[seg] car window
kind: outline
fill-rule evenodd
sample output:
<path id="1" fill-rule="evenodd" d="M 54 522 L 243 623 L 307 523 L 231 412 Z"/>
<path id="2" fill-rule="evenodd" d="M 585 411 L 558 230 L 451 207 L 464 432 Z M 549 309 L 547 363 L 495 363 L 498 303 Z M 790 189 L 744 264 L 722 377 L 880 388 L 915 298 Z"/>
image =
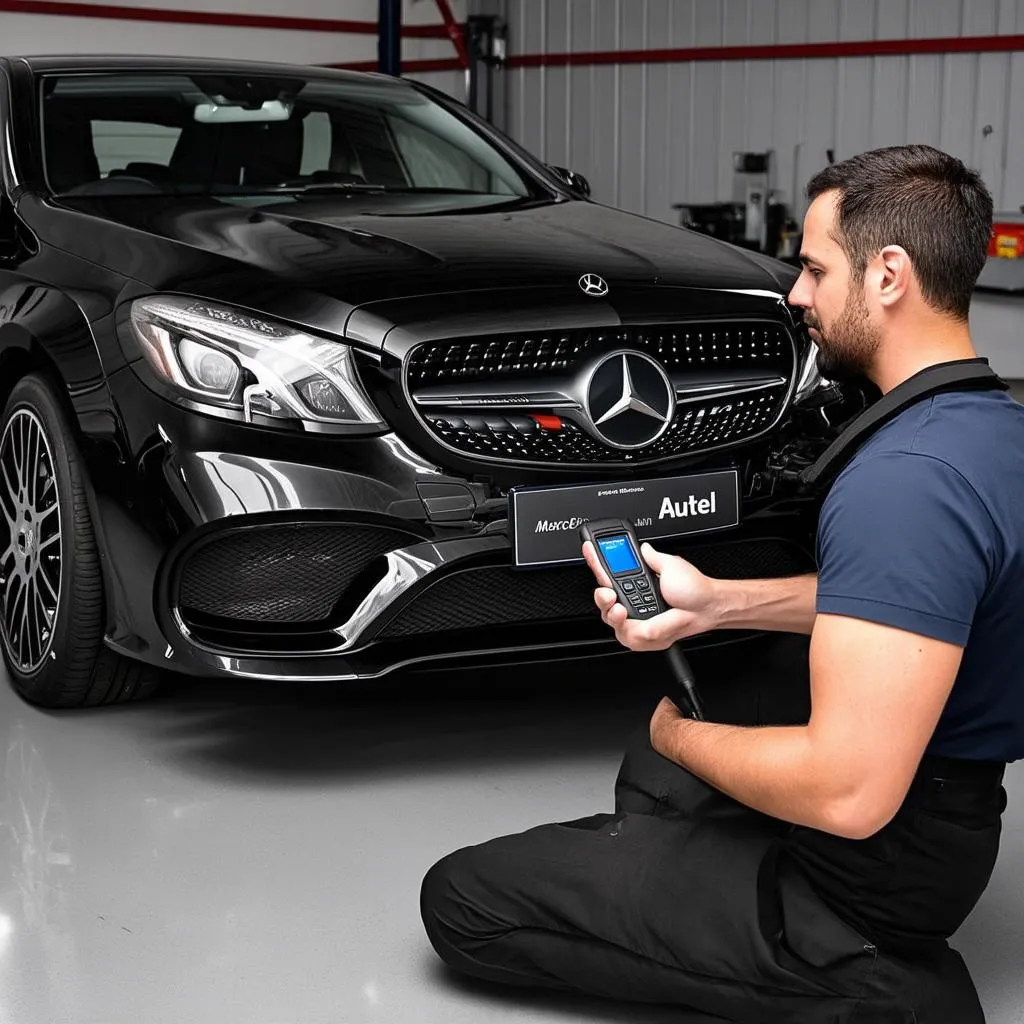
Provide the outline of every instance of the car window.
<path id="1" fill-rule="evenodd" d="M 302 160 L 300 175 L 311 175 L 330 164 L 332 136 L 332 126 L 329 114 L 324 111 L 311 111 L 303 120 L 303 137 Z"/>
<path id="2" fill-rule="evenodd" d="M 502 176 L 476 160 L 470 152 L 431 130 L 429 126 L 414 122 L 407 116 L 390 116 L 388 121 L 396 147 L 401 155 L 412 183 L 419 187 L 445 187 L 454 183 L 468 191 L 514 194 L 512 186 Z"/>
<path id="3" fill-rule="evenodd" d="M 169 165 L 175 146 L 181 134 L 181 128 L 172 126 L 134 121 L 94 120 L 90 122 L 92 143 L 101 177 L 106 177 L 116 168 L 124 168 L 131 164 L 157 164 L 165 167 Z"/>
<path id="4" fill-rule="evenodd" d="M 166 193 L 237 195 L 336 188 L 411 191 L 447 191 L 509 197 L 534 195 L 535 188 L 515 165 L 465 121 L 429 97 L 404 84 L 366 79 L 283 79 L 248 76 L 126 72 L 88 75 L 46 75 L 41 83 L 45 173 L 52 192 L 69 194 Z"/>

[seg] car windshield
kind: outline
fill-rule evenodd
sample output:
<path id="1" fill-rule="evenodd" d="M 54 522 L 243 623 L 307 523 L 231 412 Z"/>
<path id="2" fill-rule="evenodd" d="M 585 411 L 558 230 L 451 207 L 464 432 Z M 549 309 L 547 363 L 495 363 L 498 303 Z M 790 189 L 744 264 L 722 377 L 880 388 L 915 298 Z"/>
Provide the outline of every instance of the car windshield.
<path id="1" fill-rule="evenodd" d="M 315 192 L 454 194 L 509 199 L 536 195 L 536 187 L 483 136 L 440 104 L 410 86 L 367 78 L 282 78 L 262 76 L 127 72 L 45 76 L 42 85 L 42 120 L 46 177 L 51 191 L 60 195 L 218 195 L 226 198 L 273 194 L 300 195 Z"/>

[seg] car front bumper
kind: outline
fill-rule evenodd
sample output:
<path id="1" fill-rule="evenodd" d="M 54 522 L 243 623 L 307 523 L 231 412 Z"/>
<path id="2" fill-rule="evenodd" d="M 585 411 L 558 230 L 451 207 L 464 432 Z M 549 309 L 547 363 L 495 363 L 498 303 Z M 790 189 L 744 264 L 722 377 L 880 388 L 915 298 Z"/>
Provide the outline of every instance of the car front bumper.
<path id="1" fill-rule="evenodd" d="M 103 445 L 89 449 L 94 521 L 104 561 L 108 608 L 107 646 L 128 656 L 187 674 L 282 680 L 340 680 L 379 676 L 404 666 L 445 661 L 569 658 L 616 650 L 613 639 L 593 607 L 593 582 L 583 564 L 528 570 L 515 569 L 507 516 L 507 498 L 485 482 L 453 477 L 412 450 L 396 434 L 343 439 L 281 434 L 199 416 L 158 399 L 127 369 L 111 385 L 126 426 L 125 452 L 115 461 Z M 791 575 L 814 569 L 805 541 L 806 524 L 798 514 L 753 515 L 736 528 L 658 545 L 684 555 L 712 576 Z M 695 642 L 722 642 L 726 635 Z"/>

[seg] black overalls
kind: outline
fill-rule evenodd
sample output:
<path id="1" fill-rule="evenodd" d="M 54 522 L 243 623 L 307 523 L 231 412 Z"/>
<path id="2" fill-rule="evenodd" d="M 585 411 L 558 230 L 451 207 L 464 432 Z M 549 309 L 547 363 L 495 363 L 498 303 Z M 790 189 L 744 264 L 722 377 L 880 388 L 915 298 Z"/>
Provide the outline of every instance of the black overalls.
<path id="1" fill-rule="evenodd" d="M 430 940 L 443 961 L 465 973 L 494 982 L 571 990 L 625 1000 L 678 1005 L 681 1022 L 708 1021 L 904 1024 L 980 1024 L 985 1018 L 966 967 L 946 941 L 982 895 L 995 861 L 1005 800 L 1001 765 L 937 762 L 924 764 L 899 814 L 883 831 L 861 842 L 784 824 L 740 805 L 653 751 L 645 727 L 636 734 L 617 774 L 614 812 L 538 827 L 455 852 L 431 868 L 422 885 L 421 911 Z M 709 687 L 703 695 L 715 720 L 758 725 L 722 713 Z"/>

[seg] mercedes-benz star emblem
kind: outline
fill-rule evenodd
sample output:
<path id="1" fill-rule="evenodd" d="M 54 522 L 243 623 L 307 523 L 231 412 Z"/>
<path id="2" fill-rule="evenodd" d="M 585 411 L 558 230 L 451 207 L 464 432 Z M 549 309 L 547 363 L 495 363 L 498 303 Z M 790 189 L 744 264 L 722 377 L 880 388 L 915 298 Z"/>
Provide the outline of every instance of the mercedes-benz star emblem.
<path id="1" fill-rule="evenodd" d="M 588 296 L 598 298 L 606 296 L 609 291 L 609 287 L 606 281 L 598 275 L 589 273 L 580 277 L 578 284 L 582 291 Z"/>
<path id="2" fill-rule="evenodd" d="M 587 411 L 597 434 L 613 446 L 626 449 L 642 447 L 651 443 L 664 433 L 672 419 L 675 408 L 675 391 L 663 367 L 644 353 L 619 351 L 607 355 L 595 366 L 586 388 Z"/>

